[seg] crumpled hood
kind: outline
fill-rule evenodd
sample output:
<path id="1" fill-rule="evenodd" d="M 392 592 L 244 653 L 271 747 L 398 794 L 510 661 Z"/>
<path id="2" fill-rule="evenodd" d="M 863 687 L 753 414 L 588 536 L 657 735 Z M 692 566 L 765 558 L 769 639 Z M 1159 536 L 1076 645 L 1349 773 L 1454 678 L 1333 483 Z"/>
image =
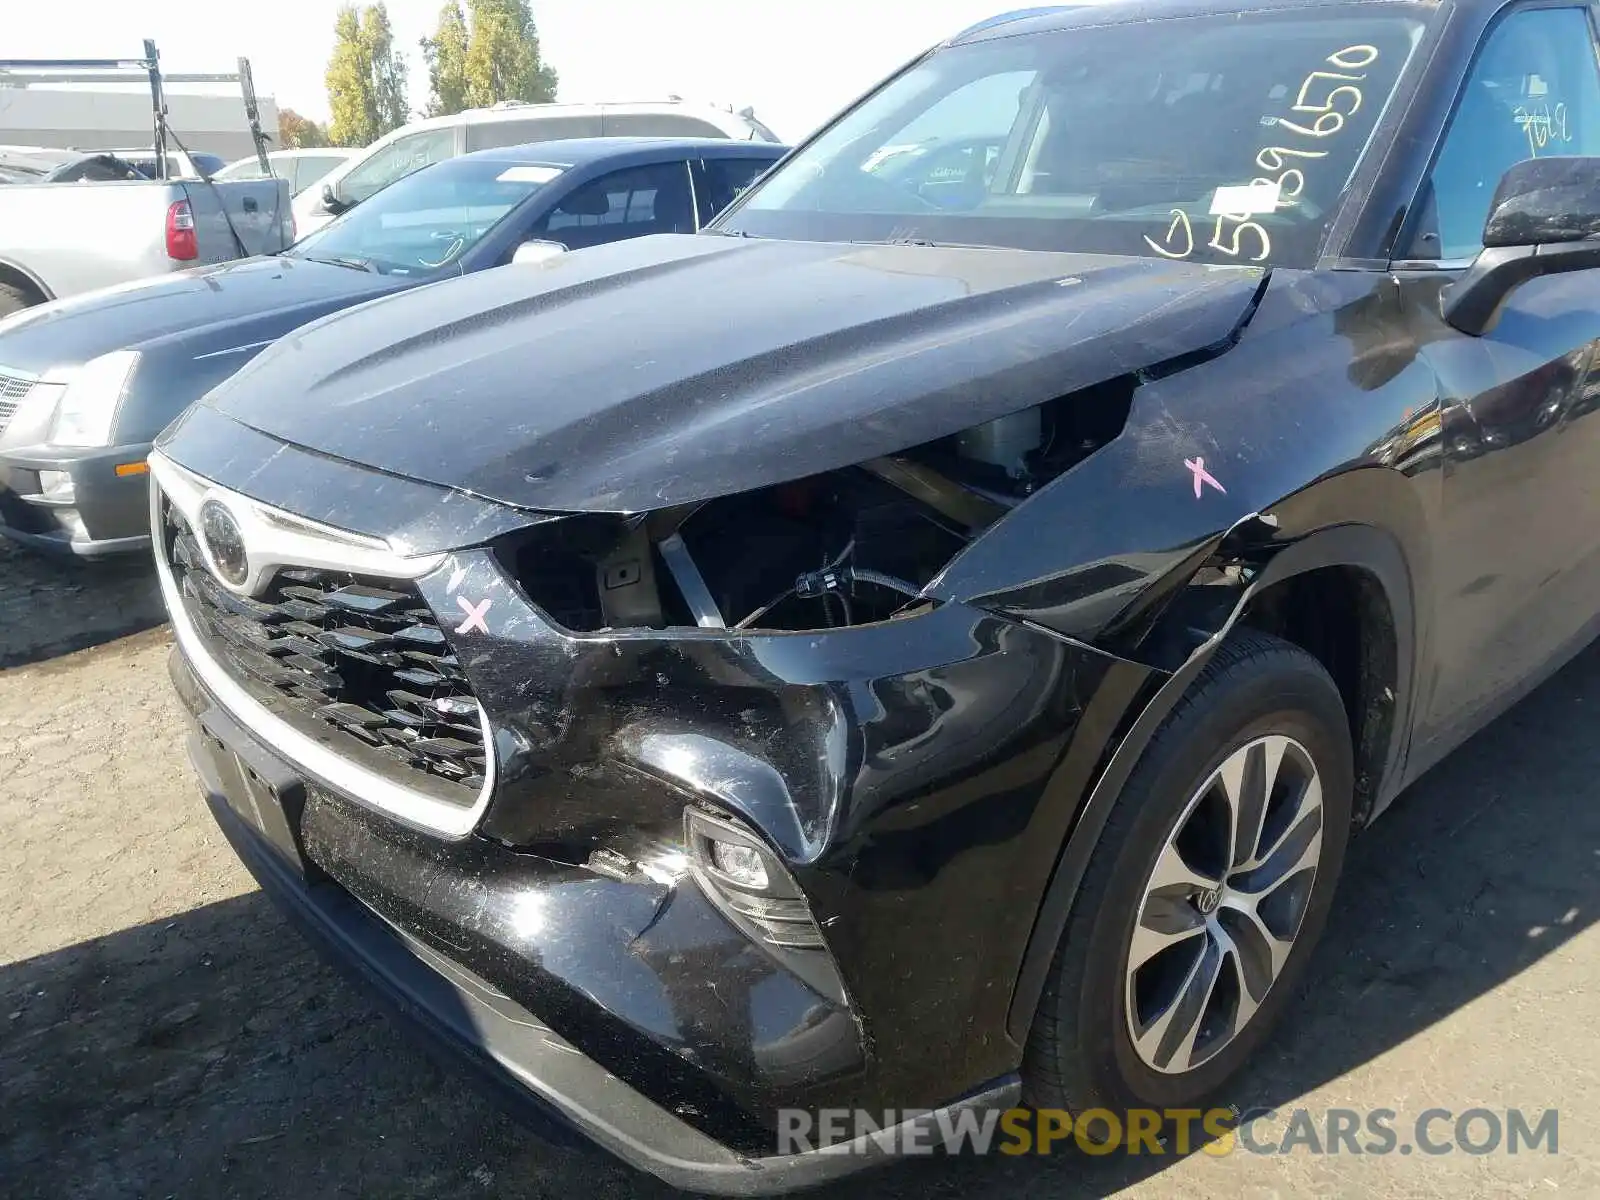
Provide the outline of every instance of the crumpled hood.
<path id="1" fill-rule="evenodd" d="M 1236 331 L 1259 287 L 1262 271 L 1130 258 L 978 249 L 763 241 L 703 235 L 644 238 L 443 282 L 332 317 L 283 338 L 202 402 L 257 430 L 317 452 L 534 510 L 635 512 L 731 494 L 896 452 L 1121 374 L 1215 345 Z"/>
<path id="2" fill-rule="evenodd" d="M 275 317 L 299 309 L 310 309 L 310 317 L 415 282 L 294 258 L 263 256 L 193 269 L 89 292 L 20 313 L 0 324 L 0 365 L 35 372 L 81 364 L 104 353 L 180 334 L 193 335 L 194 340 L 243 344 L 256 317 Z"/>

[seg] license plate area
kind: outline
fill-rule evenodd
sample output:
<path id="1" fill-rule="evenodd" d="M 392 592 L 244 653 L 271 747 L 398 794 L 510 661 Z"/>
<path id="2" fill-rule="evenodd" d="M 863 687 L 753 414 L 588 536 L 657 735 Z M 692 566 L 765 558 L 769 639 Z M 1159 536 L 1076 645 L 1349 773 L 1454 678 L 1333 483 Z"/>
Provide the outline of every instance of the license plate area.
<path id="1" fill-rule="evenodd" d="M 255 742 L 239 725 L 219 709 L 211 708 L 199 715 L 200 730 L 220 779 L 222 793 L 230 808 L 265 841 L 303 879 L 318 873 L 305 854 L 301 829 L 307 794 L 305 782 L 292 768 Z"/>

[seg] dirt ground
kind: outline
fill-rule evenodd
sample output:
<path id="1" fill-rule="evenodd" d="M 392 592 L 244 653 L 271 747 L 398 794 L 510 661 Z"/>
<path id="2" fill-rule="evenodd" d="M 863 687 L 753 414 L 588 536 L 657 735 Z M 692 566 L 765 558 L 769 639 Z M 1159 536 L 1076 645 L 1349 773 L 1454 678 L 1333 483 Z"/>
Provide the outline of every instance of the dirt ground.
<path id="1" fill-rule="evenodd" d="M 142 561 L 112 566 L 54 565 L 0 544 L 0 1055 L 0 1194 L 9 1197 L 657 1197 L 668 1189 L 607 1160 L 533 1141 L 458 1077 L 433 1065 L 360 995 L 320 962 L 265 902 L 211 825 L 185 767 L 153 579 Z M 917 1160 L 853 1179 L 823 1193 L 846 1200 L 1065 1197 L 1600 1195 L 1596 1132 L 1600 1077 L 1600 743 L 1600 649 L 1591 651 L 1412 790 L 1353 850 L 1330 935 L 1292 1020 L 1233 1098 L 1239 1107 L 1396 1109 L 1400 1131 L 1425 1108 L 1560 1109 L 1558 1154 L 1233 1155 L 1228 1157 Z"/>

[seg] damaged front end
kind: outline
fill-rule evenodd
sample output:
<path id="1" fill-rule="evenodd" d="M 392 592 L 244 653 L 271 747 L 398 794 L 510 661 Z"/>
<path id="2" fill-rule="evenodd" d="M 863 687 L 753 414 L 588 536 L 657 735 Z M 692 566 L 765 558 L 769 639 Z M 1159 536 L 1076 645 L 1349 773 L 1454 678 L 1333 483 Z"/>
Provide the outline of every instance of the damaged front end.
<path id="1" fill-rule="evenodd" d="M 182 689 L 198 718 L 218 706 L 309 780 L 295 844 L 305 861 L 390 923 L 538 1017 L 573 1046 L 707 1135 L 747 1156 L 770 1149 L 776 1109 L 801 1104 L 939 1105 L 1013 1077 L 1018 1049 L 1004 1036 L 1005 988 L 1031 929 L 1027 905 L 1055 850 L 1033 842 L 1078 723 L 1110 671 L 1144 672 L 1011 617 L 929 594 L 929 584 L 985 530 L 1119 430 L 1132 384 L 1107 386 L 1093 404 L 1048 406 L 902 454 L 746 493 L 633 515 L 580 514 L 526 521 L 470 549 L 408 555 L 222 489 L 157 452 L 154 497 L 161 571 L 186 667 Z M 218 575 L 218 505 L 241 528 L 252 566 L 243 586 Z"/>
<path id="2" fill-rule="evenodd" d="M 659 1175 L 702 1188 L 709 1177 L 662 1164 L 722 1154 L 768 1175 L 780 1108 L 944 1109 L 1015 1100 L 1022 1050 L 1007 1021 L 1046 887 L 1083 796 L 1161 671 L 1105 650 L 1090 634 L 1207 538 L 1200 509 L 1167 522 L 1146 562 L 1103 515 L 1114 492 L 1169 509 L 1152 456 L 1199 451 L 1126 431 L 1163 376 L 1227 350 L 1261 295 L 1262 274 L 1114 260 L 768 245 L 748 249 L 695 246 L 688 269 L 748 278 L 742 255 L 809 273 L 804 312 L 744 333 L 739 345 L 678 333 L 620 371 L 587 339 L 551 359 L 537 406 L 492 400 L 442 411 L 426 395 L 467 364 L 487 380 L 531 352 L 510 336 L 534 286 L 515 272 L 461 294 L 488 315 L 458 321 L 452 341 L 396 336 L 415 299 L 341 320 L 339 356 L 281 349 L 271 379 L 244 371 L 165 433 L 151 460 L 159 568 L 181 655 L 175 674 L 198 728 L 192 751 L 225 830 L 269 779 L 286 812 L 275 860 L 291 864 L 295 904 L 352 903 L 458 990 L 480 1048 L 596 1138 Z M 595 1124 L 620 1087 L 674 1132 L 647 1152 Z M 547 1085 L 556 1043 L 595 1067 L 588 1084 Z M 486 1028 L 542 1031 L 535 1046 L 494 1044 Z M 651 275 L 610 296 L 647 306 Z M 819 302 L 817 290 L 856 300 L 854 314 Z"/>

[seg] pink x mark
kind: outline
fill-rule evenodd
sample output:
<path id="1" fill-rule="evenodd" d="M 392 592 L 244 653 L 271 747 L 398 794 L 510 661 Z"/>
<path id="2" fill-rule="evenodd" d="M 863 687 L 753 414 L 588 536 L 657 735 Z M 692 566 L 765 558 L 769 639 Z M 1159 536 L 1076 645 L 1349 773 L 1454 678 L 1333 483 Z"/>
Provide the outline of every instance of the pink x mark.
<path id="1" fill-rule="evenodd" d="M 1206 470 L 1203 458 L 1198 457 L 1193 459 L 1185 459 L 1185 466 L 1193 473 L 1194 491 L 1196 498 L 1201 497 L 1204 485 L 1209 484 L 1221 493 L 1226 494 L 1225 488 Z"/>
<path id="2" fill-rule="evenodd" d="M 466 614 L 466 618 L 455 631 L 458 634 L 464 634 L 476 629 L 487 635 L 487 627 L 483 619 L 491 604 L 491 599 L 485 599 L 476 607 L 463 596 L 456 596 L 457 603 Z"/>

